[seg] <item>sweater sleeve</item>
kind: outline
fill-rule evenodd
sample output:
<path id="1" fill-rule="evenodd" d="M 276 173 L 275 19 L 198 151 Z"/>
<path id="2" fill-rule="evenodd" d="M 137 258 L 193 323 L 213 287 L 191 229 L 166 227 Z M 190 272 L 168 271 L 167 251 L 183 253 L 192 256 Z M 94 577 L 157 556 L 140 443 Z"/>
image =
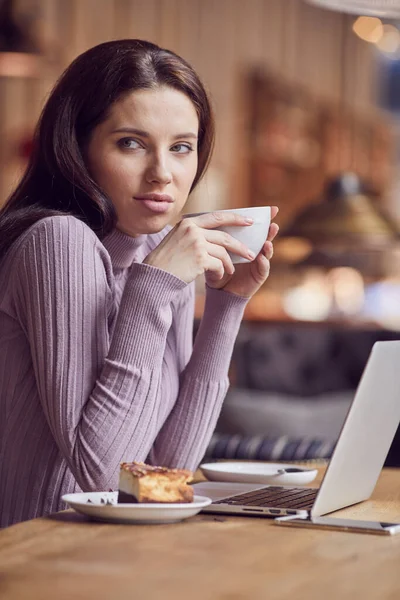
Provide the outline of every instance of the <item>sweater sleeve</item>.
<path id="1" fill-rule="evenodd" d="M 197 467 L 205 452 L 216 425 L 229 384 L 228 371 L 235 342 L 247 300 L 234 294 L 213 289 L 207 286 L 206 301 L 203 315 L 190 358 L 181 375 L 179 396 L 171 412 L 157 437 L 149 458 L 153 464 L 166 464 L 177 467 L 185 467 L 193 470 Z M 181 322 L 193 321 L 193 301 L 187 303 L 181 314 Z M 186 346 L 191 343 L 187 340 Z"/>
<path id="2" fill-rule="evenodd" d="M 80 221 L 72 217 L 51 217 L 37 223 L 19 248 L 14 265 L 13 294 L 16 314 L 29 342 L 40 401 L 53 437 L 79 485 L 84 490 L 106 489 L 115 486 L 119 463 L 128 455 L 144 460 L 157 434 L 157 423 L 155 418 L 162 395 L 157 394 L 167 334 L 171 324 L 171 301 L 186 284 L 170 274 L 147 265 L 134 264 L 125 287 L 111 338 L 109 322 L 112 297 L 112 274 L 109 256 L 93 232 Z"/>

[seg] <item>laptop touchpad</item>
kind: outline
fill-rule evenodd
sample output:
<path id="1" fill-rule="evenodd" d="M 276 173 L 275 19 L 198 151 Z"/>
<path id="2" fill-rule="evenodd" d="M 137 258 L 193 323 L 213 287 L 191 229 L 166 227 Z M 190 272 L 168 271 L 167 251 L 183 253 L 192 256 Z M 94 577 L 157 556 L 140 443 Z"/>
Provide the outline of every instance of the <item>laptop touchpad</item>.
<path id="1" fill-rule="evenodd" d="M 217 482 L 201 482 L 199 483 L 193 484 L 194 493 L 197 495 L 206 496 L 212 499 L 213 501 L 222 499 L 236 494 L 240 494 L 268 487 L 268 486 L 260 484 L 239 483 Z"/>

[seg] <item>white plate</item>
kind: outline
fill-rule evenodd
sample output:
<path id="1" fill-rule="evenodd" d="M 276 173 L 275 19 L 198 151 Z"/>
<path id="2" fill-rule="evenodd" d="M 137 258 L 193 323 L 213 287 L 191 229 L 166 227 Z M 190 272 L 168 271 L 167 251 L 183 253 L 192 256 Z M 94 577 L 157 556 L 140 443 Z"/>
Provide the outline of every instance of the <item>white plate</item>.
<path id="1" fill-rule="evenodd" d="M 151 524 L 172 523 L 181 521 L 198 513 L 203 508 L 211 504 L 211 499 L 201 496 L 194 496 L 193 503 L 143 503 L 133 504 L 117 503 L 118 492 L 95 492 L 91 493 L 76 493 L 66 494 L 61 497 L 63 501 L 76 511 L 93 519 L 103 521 L 121 523 L 130 523 Z"/>
<path id="2" fill-rule="evenodd" d="M 255 462 L 245 462 L 236 461 L 232 462 L 204 463 L 199 466 L 207 479 L 213 481 L 255 483 L 261 483 L 279 485 L 303 485 L 309 483 L 314 480 L 318 472 L 317 469 L 308 469 L 292 464 Z M 278 474 L 278 469 L 293 468 L 301 468 L 301 472 Z"/>

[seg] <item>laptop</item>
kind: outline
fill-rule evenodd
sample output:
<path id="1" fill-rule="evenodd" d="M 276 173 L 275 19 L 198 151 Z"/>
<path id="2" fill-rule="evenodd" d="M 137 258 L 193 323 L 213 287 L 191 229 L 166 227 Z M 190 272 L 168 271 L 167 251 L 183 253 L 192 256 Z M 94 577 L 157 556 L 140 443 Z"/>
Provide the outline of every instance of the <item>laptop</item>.
<path id="1" fill-rule="evenodd" d="M 275 517 L 288 515 L 313 516 L 321 516 L 368 499 L 372 494 L 400 421 L 400 341 L 375 342 L 346 418 L 325 475 L 319 488 L 282 486 L 241 483 L 211 482 L 202 482 L 193 485 L 196 494 L 210 497 L 213 502 L 202 512 L 221 513 L 265 517 Z"/>

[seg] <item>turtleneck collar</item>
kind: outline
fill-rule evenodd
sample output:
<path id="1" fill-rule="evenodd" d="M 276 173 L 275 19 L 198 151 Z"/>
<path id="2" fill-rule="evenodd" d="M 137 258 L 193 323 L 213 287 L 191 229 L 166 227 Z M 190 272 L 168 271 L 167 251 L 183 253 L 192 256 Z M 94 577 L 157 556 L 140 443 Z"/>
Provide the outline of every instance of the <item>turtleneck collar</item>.
<path id="1" fill-rule="evenodd" d="M 133 262 L 138 250 L 143 244 L 148 236 L 144 234 L 134 237 L 128 235 L 115 228 L 112 232 L 105 237 L 102 242 L 109 254 L 114 267 L 123 269 L 129 267 Z"/>

